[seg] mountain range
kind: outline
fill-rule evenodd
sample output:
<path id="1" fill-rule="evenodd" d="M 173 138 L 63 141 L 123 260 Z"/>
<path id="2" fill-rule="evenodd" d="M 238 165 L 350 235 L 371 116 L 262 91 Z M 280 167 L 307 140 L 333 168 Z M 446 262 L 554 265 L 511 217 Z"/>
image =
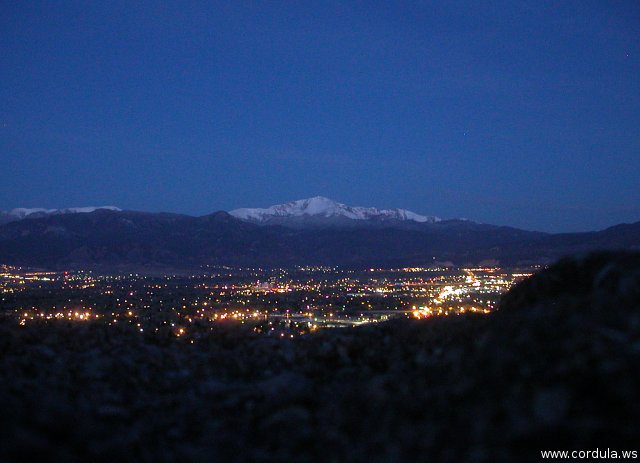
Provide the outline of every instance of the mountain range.
<path id="1" fill-rule="evenodd" d="M 561 256 L 599 249 L 640 249 L 640 223 L 618 225 L 598 232 L 551 234 L 486 224 L 460 219 L 442 219 L 401 209 L 382 209 L 347 206 L 321 196 L 262 209 L 239 209 L 197 217 L 180 214 L 125 211 L 112 207 L 54 209 L 16 209 L 0 214 L 6 220 L 0 227 L 0 263 L 46 268 L 85 268 L 90 267 L 152 269 L 164 268 L 191 269 L 207 265 L 260 266 L 329 265 L 360 266 L 400 266 L 495 263 L 513 265 L 550 262 Z"/>
<path id="2" fill-rule="evenodd" d="M 90 213 L 100 209 L 115 211 L 122 211 L 118 208 L 113 206 L 101 206 L 97 207 L 76 207 L 60 209 L 30 208 L 17 208 L 7 211 L 0 211 L 0 224 L 3 224 L 29 218 L 29 219 L 38 218 L 54 215 L 80 213 Z"/>
<path id="3" fill-rule="evenodd" d="M 293 227 L 325 226 L 360 226 L 385 223 L 389 224 L 395 222 L 435 223 L 441 221 L 440 217 L 420 215 L 404 209 L 381 209 L 370 207 L 349 206 L 321 196 L 306 199 L 294 201 L 285 204 L 275 205 L 268 208 L 243 208 L 230 211 L 230 215 L 242 220 L 262 225 L 283 225 Z"/>

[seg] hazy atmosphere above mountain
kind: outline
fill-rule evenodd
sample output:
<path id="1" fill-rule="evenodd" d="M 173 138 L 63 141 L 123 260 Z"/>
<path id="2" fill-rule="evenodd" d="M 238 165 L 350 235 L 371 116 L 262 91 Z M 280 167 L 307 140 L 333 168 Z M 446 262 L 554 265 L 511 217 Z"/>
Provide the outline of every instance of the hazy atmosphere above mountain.
<path id="1" fill-rule="evenodd" d="M 2 62 L 0 69 L 0 211 L 17 207 L 59 209 L 78 204 L 113 204 L 123 209 L 203 215 L 218 210 L 261 208 L 320 195 L 351 205 L 370 205 L 382 209 L 404 208 L 422 216 L 465 217 L 475 221 L 543 231 L 591 231 L 640 219 L 640 140 L 637 129 L 640 125 L 640 4 L 636 1 L 496 1 L 479 3 L 465 0 L 452 2 L 326 2 L 321 8 L 311 3 L 179 2 L 139 4 L 102 2 L 5 2 L 0 19 Z"/>

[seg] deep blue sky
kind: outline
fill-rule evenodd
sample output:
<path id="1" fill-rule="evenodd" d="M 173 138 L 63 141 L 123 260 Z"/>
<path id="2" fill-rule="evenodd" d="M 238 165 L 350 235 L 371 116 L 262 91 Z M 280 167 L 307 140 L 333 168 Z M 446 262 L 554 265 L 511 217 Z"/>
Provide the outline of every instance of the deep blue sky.
<path id="1" fill-rule="evenodd" d="M 0 12 L 0 209 L 19 207 L 58 207 L 113 204 L 128 209 L 202 214 L 239 207 L 260 207 L 321 194 L 352 205 L 407 208 L 418 212 L 549 231 L 587 230 L 640 220 L 640 3 L 636 1 L 517 2 L 438 1 L 430 2 L 126 2 L 1 2 Z"/>

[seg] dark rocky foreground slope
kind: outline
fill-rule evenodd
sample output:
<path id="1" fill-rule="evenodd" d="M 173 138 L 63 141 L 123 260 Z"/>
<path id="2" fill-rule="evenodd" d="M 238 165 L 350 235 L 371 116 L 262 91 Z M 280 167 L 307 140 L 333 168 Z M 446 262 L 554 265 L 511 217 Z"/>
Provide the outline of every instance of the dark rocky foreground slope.
<path id="1" fill-rule="evenodd" d="M 334 330 L 283 342 L 229 327 L 205 334 L 194 343 L 105 328 L 98 324 L 19 327 L 5 319 L 0 329 L 0 461 L 342 461 L 540 461 L 540 449 L 638 449 L 640 428 L 640 256 L 633 254 L 599 254 L 587 258 L 565 260 L 516 287 L 504 299 L 501 310 L 490 316 L 466 316 L 420 321 L 406 320 L 348 330 Z"/>

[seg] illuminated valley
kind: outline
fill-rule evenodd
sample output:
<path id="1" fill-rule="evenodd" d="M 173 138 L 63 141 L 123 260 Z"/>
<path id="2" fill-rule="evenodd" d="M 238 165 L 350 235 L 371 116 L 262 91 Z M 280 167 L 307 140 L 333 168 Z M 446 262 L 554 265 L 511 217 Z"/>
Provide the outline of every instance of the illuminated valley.
<path id="1" fill-rule="evenodd" d="M 0 286 L 3 315 L 23 326 L 33 323 L 98 323 L 116 327 L 129 324 L 142 333 L 159 334 L 195 342 L 216 324 L 247 324 L 256 332 L 264 335 L 290 338 L 321 329 L 350 327 L 397 318 L 424 318 L 450 316 L 471 312 L 488 313 L 494 310 L 501 294 L 508 290 L 513 284 L 531 275 L 539 268 L 452 268 L 346 269 L 327 267 L 301 267 L 290 269 L 233 268 L 227 267 L 208 268 L 200 274 L 153 276 L 139 274 L 101 275 L 90 272 L 42 272 L 3 265 L 0 274 Z"/>

